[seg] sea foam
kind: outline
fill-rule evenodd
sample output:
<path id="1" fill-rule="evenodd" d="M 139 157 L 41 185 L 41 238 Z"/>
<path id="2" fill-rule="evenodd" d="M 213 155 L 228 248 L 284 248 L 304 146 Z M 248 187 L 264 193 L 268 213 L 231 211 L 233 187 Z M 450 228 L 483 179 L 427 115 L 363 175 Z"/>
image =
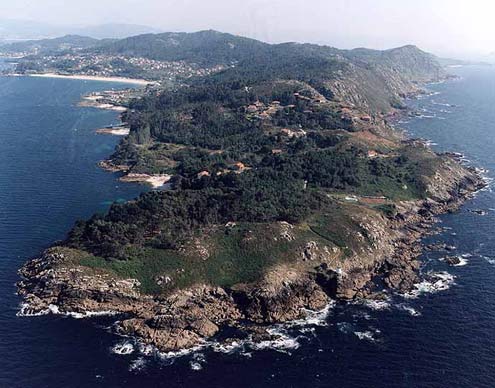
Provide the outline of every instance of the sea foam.
<path id="1" fill-rule="evenodd" d="M 425 279 L 419 283 L 414 285 L 415 289 L 407 293 L 403 294 L 403 297 L 411 299 L 416 298 L 423 294 L 430 293 L 435 293 L 448 290 L 451 285 L 455 284 L 455 276 L 445 271 L 439 272 L 430 272 L 425 275 Z"/>

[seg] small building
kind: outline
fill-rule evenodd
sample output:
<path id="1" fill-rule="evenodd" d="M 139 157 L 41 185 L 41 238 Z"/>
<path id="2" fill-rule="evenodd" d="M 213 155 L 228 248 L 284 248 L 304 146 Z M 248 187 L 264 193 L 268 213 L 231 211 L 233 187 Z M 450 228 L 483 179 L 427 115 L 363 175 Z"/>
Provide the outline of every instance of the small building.
<path id="1" fill-rule="evenodd" d="M 297 98 L 297 99 L 305 101 L 311 101 L 311 98 L 301 95 L 299 95 L 295 97 Z"/>
<path id="2" fill-rule="evenodd" d="M 273 155 L 275 155 L 283 153 L 283 150 L 281 149 L 272 149 L 271 151 Z"/>
<path id="3" fill-rule="evenodd" d="M 258 111 L 258 107 L 255 105 L 249 105 L 246 109 L 248 113 L 254 113 Z"/>
<path id="4" fill-rule="evenodd" d="M 210 174 L 209 171 L 203 170 L 205 171 L 202 171 L 197 174 L 197 178 L 199 179 L 203 177 L 207 177 L 211 175 Z"/>
<path id="5" fill-rule="evenodd" d="M 246 169 L 246 166 L 241 162 L 237 162 L 233 165 L 233 169 L 240 172 Z"/>
<path id="6" fill-rule="evenodd" d="M 281 134 L 282 134 L 290 138 L 295 137 L 301 137 L 306 135 L 306 132 L 300 128 L 298 129 L 283 128 L 280 130 Z"/>

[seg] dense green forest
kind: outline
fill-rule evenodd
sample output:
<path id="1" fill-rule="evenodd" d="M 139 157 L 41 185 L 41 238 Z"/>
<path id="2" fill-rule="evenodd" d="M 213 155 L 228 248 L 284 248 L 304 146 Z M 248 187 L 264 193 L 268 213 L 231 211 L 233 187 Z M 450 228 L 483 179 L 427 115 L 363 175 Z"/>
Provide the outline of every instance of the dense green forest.
<path id="1" fill-rule="evenodd" d="M 201 229 L 229 222 L 262 223 L 281 221 L 299 224 L 330 204 L 329 192 L 341 192 L 409 198 L 422 196 L 421 178 L 417 173 L 416 162 L 403 155 L 377 159 L 368 158 L 365 150 L 349 142 L 349 135 L 359 130 L 351 121 L 344 119 L 329 101 L 321 103 L 316 90 L 307 84 L 299 82 L 266 81 L 263 76 L 258 82 L 241 80 L 231 81 L 230 76 L 225 80 L 216 79 L 133 101 L 125 118 L 131 124 L 131 134 L 119 146 L 113 158 L 114 162 L 129 164 L 138 172 L 167 172 L 173 174 L 172 190 L 148 193 L 128 204 L 113 206 L 106 216 L 97 216 L 86 222 L 78 222 L 67 243 L 104 257 L 126 259 L 129 246 L 176 249 Z M 276 110 L 267 120 L 255 120 L 245 109 L 255 103 Z M 287 136 L 280 129 L 288 125 L 297 135 Z M 162 167 L 156 165 L 165 159 L 170 161 Z M 239 170 L 235 163 L 243 163 Z M 197 176 L 202 170 L 208 173 Z"/>

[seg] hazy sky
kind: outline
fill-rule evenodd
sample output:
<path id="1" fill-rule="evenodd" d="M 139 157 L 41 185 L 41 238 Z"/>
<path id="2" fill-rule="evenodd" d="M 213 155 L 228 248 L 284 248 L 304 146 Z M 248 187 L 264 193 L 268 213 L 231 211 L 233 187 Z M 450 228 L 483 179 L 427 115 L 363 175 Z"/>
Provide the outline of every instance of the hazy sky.
<path id="1" fill-rule="evenodd" d="M 452 55 L 486 54 L 495 51 L 495 0 L 268 0 L 0 0 L 0 18 L 25 19 L 62 24 L 94 24 L 119 22 L 150 25 L 168 31 L 191 31 L 210 28 L 248 36 L 271 42 L 292 41 L 323 43 L 343 48 L 362 46 L 377 48 L 386 48 L 411 43 L 439 54 Z"/>

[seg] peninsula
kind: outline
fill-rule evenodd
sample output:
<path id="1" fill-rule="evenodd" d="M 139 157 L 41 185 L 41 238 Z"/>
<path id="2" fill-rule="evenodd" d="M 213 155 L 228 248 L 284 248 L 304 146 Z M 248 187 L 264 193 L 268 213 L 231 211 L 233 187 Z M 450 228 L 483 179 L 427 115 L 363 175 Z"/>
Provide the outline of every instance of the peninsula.
<path id="1" fill-rule="evenodd" d="M 342 50 L 324 46 L 290 43 L 275 45 L 213 31 L 190 33 L 149 34 L 87 47 L 77 53 L 80 63 L 89 58 L 144 58 L 143 63 L 172 62 L 196 71 L 162 84 L 162 88 L 130 101 L 122 119 L 130 130 L 103 166 L 114 171 L 125 171 L 128 176 L 160 176 L 169 178 L 170 189 L 146 193 L 129 203 L 112 205 L 108 213 L 77 222 L 64 241 L 48 249 L 20 269 L 19 293 L 24 297 L 23 314 L 54 312 L 87 316 L 97 313 L 119 313 L 115 331 L 167 351 L 194 347 L 220 335 L 226 327 L 235 327 L 254 340 L 270 337 L 265 325 L 303 318 L 308 310 L 322 310 L 330 301 L 381 297 L 384 288 L 409 292 L 418 280 L 420 238 L 431 228 L 436 215 L 455 210 L 484 183 L 475 170 L 461 165 L 453 154 L 435 154 L 423 140 L 407 138 L 389 124 L 407 110 L 403 98 L 424 93 L 423 85 L 449 78 L 435 57 L 411 45 L 384 51 L 362 49 Z"/>

